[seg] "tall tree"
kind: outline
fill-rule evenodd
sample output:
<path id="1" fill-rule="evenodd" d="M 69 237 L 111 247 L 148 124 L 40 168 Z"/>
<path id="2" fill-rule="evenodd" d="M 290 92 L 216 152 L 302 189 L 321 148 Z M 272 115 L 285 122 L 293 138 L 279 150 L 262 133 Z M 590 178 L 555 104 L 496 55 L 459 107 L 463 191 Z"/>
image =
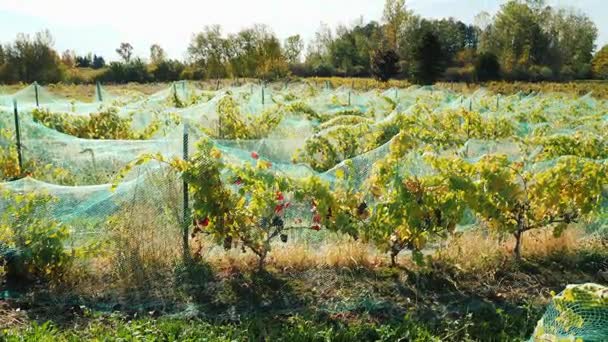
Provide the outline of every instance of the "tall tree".
<path id="1" fill-rule="evenodd" d="M 515 74 L 525 72 L 533 65 L 544 65 L 548 64 L 549 41 L 547 36 L 541 26 L 542 19 L 540 13 L 526 3 L 514 0 L 510 0 L 506 4 L 502 5 L 501 9 L 496 15 L 494 23 L 488 29 L 484 37 L 485 41 L 483 45 L 487 51 L 491 52 L 497 55 L 504 70 L 508 73 Z"/>
<path id="2" fill-rule="evenodd" d="M 284 43 L 284 50 L 285 56 L 290 64 L 295 64 L 300 62 L 300 58 L 304 47 L 304 43 L 300 35 L 295 35 L 287 38 Z"/>
<path id="3" fill-rule="evenodd" d="M 58 82 L 62 80 L 64 76 L 64 70 L 58 53 L 53 49 L 54 41 L 52 36 L 48 30 L 36 33 L 33 37 L 23 34 L 19 34 L 14 42 L 5 46 L 3 50 L 4 67 L 2 69 L 1 79 L 6 82 L 15 82 L 20 81 L 30 83 L 34 81 L 43 82 Z"/>
<path id="4" fill-rule="evenodd" d="M 131 59 L 133 52 L 133 47 L 130 43 L 126 42 L 124 42 L 120 44 L 119 48 L 116 49 L 117 54 L 122 58 L 124 62 L 129 62 Z"/>
<path id="5" fill-rule="evenodd" d="M 572 10 L 561 9 L 550 13 L 546 18 L 546 30 L 552 39 L 557 51 L 555 64 L 561 68 L 566 68 L 571 70 L 578 76 L 582 76 L 590 71 L 590 67 L 596 40 L 598 35 L 597 27 L 589 17 L 582 13 Z"/>
<path id="6" fill-rule="evenodd" d="M 101 56 L 94 55 L 93 58 L 91 67 L 94 69 L 99 69 L 105 67 L 106 63 L 103 57 Z"/>
<path id="7" fill-rule="evenodd" d="M 69 68 L 71 68 L 75 67 L 76 63 L 76 55 L 74 51 L 68 49 L 63 52 L 61 56 L 61 60 L 64 65 Z"/>
<path id="8" fill-rule="evenodd" d="M 604 45 L 596 54 L 593 60 L 592 69 L 594 77 L 606 80 L 608 80 L 608 45 Z"/>
<path id="9" fill-rule="evenodd" d="M 412 14 L 412 12 L 407 10 L 406 4 L 405 0 L 386 0 L 385 2 L 383 14 L 383 19 L 385 23 L 385 36 L 390 48 L 394 50 L 400 49 L 399 48 L 400 37 L 403 31 L 404 26 L 409 18 Z"/>
<path id="10" fill-rule="evenodd" d="M 372 56 L 371 71 L 375 78 L 383 82 L 385 82 L 396 75 L 399 71 L 398 64 L 399 58 L 395 51 L 391 49 L 377 49 Z"/>
<path id="11" fill-rule="evenodd" d="M 222 37 L 221 28 L 217 25 L 205 27 L 203 32 L 196 34 L 193 38 L 188 48 L 188 52 L 192 61 L 205 70 L 207 77 L 220 78 L 226 76 L 226 68 L 225 64 L 226 58 L 226 40 Z"/>
<path id="12" fill-rule="evenodd" d="M 166 54 L 164 50 L 161 46 L 157 44 L 153 44 L 150 48 L 150 63 L 155 65 L 160 63 L 166 59 Z"/>
<path id="13" fill-rule="evenodd" d="M 433 32 L 429 30 L 424 30 L 416 44 L 413 53 L 414 60 L 411 72 L 414 81 L 421 84 L 432 84 L 437 80 L 444 70 L 444 60 L 443 51 L 439 40 Z"/>
<path id="14" fill-rule="evenodd" d="M 331 44 L 329 52 L 330 56 L 329 60 L 339 73 L 348 76 L 366 76 L 370 75 L 371 56 L 370 51 L 374 51 L 379 48 L 379 44 L 382 38 L 382 31 L 378 23 L 372 21 L 366 25 L 357 25 L 351 28 L 343 26 L 338 27 L 335 38 Z"/>

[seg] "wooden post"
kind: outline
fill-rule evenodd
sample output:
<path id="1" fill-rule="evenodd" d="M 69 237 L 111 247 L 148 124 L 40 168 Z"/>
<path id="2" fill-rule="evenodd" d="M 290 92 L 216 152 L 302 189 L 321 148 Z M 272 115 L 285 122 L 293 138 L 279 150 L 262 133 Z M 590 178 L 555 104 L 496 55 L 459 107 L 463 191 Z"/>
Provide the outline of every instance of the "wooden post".
<path id="1" fill-rule="evenodd" d="M 36 106 L 39 107 L 39 93 L 38 86 L 37 82 L 34 82 L 34 86 L 35 96 Z"/>
<path id="2" fill-rule="evenodd" d="M 20 128 L 18 110 L 17 103 L 16 99 L 13 99 L 14 111 L 14 118 L 16 134 L 16 144 L 18 156 L 18 162 L 20 173 L 24 172 L 23 171 L 22 149 L 20 132 Z"/>
<path id="3" fill-rule="evenodd" d="M 184 261 L 186 262 L 190 260 L 189 241 L 190 212 L 189 211 L 189 197 L 188 184 L 186 180 L 183 180 L 183 237 L 182 235 L 183 243 L 183 249 Z M 188 143 L 189 139 L 188 125 L 187 122 L 184 126 L 183 137 L 183 160 L 188 162 L 189 158 L 189 147 Z"/>
<path id="4" fill-rule="evenodd" d="M 351 106 L 351 91 L 349 91 L 348 96 L 348 106 Z"/>
<path id="5" fill-rule="evenodd" d="M 96 84 L 97 98 L 99 102 L 102 102 L 103 100 L 101 92 L 101 87 L 100 82 L 96 82 Z"/>

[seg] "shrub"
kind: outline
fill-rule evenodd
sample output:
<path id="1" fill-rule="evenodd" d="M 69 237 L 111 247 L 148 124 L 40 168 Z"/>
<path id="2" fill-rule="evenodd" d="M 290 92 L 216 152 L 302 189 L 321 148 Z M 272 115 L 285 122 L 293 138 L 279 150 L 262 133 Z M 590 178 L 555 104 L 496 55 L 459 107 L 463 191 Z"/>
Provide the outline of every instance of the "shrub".
<path id="1" fill-rule="evenodd" d="M 49 217 L 49 204 L 54 200 L 51 196 L 38 193 L 16 194 L 6 191 L 1 194 L 3 210 L 0 220 L 0 259 L 4 258 L 9 279 L 21 279 L 32 280 L 38 278 L 53 280 L 60 280 L 73 260 L 73 255 L 64 247 L 70 236 L 68 228 Z"/>
<path id="2" fill-rule="evenodd" d="M 488 52 L 489 53 L 483 53 L 478 56 L 475 62 L 475 75 L 478 81 L 483 82 L 500 79 L 500 65 L 497 56 L 493 54 Z"/>
<path id="3" fill-rule="evenodd" d="M 155 81 L 160 82 L 176 81 L 179 80 L 185 68 L 184 64 L 177 60 L 163 60 L 158 63 L 150 67 L 150 72 Z"/>
<path id="4" fill-rule="evenodd" d="M 104 73 L 99 76 L 97 80 L 107 82 L 120 83 L 137 82 L 142 83 L 150 81 L 152 78 L 148 71 L 147 65 L 140 58 L 136 58 L 128 62 L 112 62 Z"/>
<path id="5" fill-rule="evenodd" d="M 395 51 L 390 49 L 379 49 L 373 53 L 372 57 L 371 66 L 372 75 L 378 80 L 385 82 L 391 78 L 397 75 L 398 71 L 399 71 L 398 66 L 399 57 Z"/>

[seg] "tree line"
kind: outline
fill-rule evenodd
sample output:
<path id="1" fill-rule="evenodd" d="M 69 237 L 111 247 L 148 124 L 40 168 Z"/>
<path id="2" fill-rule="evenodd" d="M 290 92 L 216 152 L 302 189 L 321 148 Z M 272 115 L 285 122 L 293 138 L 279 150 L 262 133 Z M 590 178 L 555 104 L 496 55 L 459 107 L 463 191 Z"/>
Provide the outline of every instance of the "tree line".
<path id="1" fill-rule="evenodd" d="M 119 61 L 106 63 L 104 57 L 90 54 L 80 56 L 69 50 L 60 54 L 53 49 L 54 41 L 49 31 L 38 32 L 34 37 L 19 34 L 14 42 L 0 46 L 0 82 L 86 82 L 90 81 L 131 82 L 170 81 L 181 79 L 257 78 L 265 80 L 274 80 L 292 76 L 299 77 L 320 76 L 373 77 L 384 81 L 391 78 L 408 79 L 415 83 L 430 84 L 439 80 L 454 82 L 480 82 L 492 80 L 531 81 L 567 81 L 575 79 L 608 79 L 608 45 L 595 52 L 598 33 L 596 25 L 586 14 L 574 9 L 560 9 L 549 6 L 542 0 L 508 0 L 493 17 L 485 11 L 477 15 L 472 25 L 453 19 L 426 19 L 409 9 L 405 0 L 385 0 L 382 21 L 365 21 L 361 18 L 348 25 L 342 25 L 333 30 L 323 23 L 307 45 L 299 34 L 281 41 L 267 25 L 257 24 L 236 33 L 225 34 L 219 25 L 207 26 L 191 39 L 185 60 L 170 59 L 158 44 L 151 45 L 149 59 L 133 56 L 133 46 L 125 41 L 115 50 L 120 57 Z M 69 71 L 83 68 L 97 69 L 91 78 L 83 79 L 79 73 Z"/>

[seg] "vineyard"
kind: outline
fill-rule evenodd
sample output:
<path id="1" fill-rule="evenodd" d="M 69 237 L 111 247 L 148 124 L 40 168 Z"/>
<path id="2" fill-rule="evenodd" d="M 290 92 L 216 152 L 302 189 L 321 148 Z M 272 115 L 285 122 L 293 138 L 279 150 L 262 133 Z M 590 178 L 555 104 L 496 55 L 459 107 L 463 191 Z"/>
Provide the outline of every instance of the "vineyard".
<path id="1" fill-rule="evenodd" d="M 500 84 L 469 91 L 446 84 L 428 87 L 320 79 L 288 83 L 225 85 L 176 82 L 152 94 L 97 85 L 90 101 L 66 98 L 36 84 L 0 96 L 0 300 L 31 306 L 31 312 L 52 311 L 59 306 L 84 317 L 94 312 L 121 312 L 133 318 L 124 338 L 140 333 L 143 339 L 157 335 L 142 316 L 203 317 L 196 329 L 177 326 L 162 329 L 206 331 L 204 335 L 166 335 L 165 340 L 212 336 L 224 340 L 397 340 L 523 340 L 532 336 L 540 341 L 574 340 L 599 341 L 608 334 L 608 305 L 604 286 L 608 280 L 608 105 L 603 92 L 579 95 L 589 84 L 570 92 L 500 90 Z M 47 325 L 24 326 L 25 316 L 0 305 L 0 313 L 15 320 L 0 338 L 16 338 L 15 331 L 25 331 L 33 337 L 59 333 Z M 267 331 L 254 319 L 258 316 L 283 323 Z M 94 322 L 84 334 L 110 334 Z M 231 324 L 248 324 L 245 331 Z M 566 284 L 597 283 L 577 287 Z"/>

